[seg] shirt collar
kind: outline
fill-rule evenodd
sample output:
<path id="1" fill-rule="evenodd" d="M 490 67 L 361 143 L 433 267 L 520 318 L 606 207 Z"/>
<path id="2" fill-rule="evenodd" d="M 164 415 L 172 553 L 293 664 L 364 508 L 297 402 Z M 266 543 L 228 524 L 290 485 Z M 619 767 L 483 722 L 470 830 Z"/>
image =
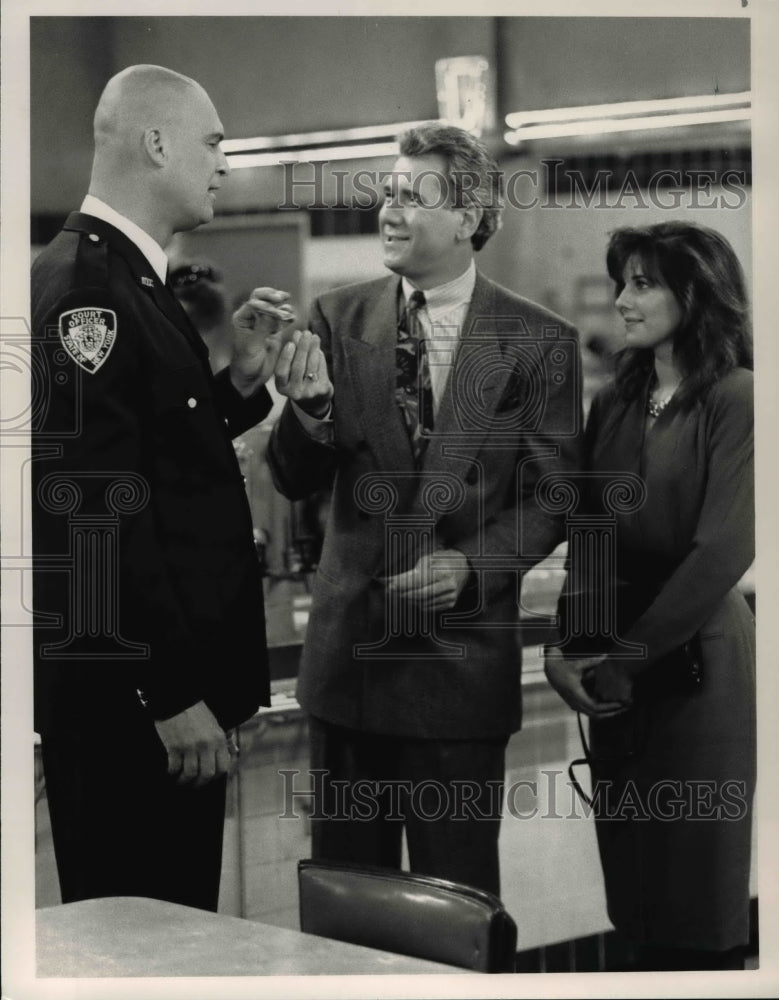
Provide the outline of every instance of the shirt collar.
<path id="1" fill-rule="evenodd" d="M 476 271 L 475 264 L 472 259 L 468 268 L 459 276 L 451 281 L 439 286 L 424 290 L 426 309 L 432 322 L 456 308 L 469 303 L 472 296 L 476 278 Z M 402 289 L 407 301 L 416 289 L 407 278 L 402 277 Z"/>
<path id="2" fill-rule="evenodd" d="M 120 231 L 137 246 L 146 258 L 162 284 L 166 282 L 168 260 L 162 248 L 150 235 L 129 219 L 95 196 L 87 193 L 81 206 L 81 211 L 110 224 Z"/>

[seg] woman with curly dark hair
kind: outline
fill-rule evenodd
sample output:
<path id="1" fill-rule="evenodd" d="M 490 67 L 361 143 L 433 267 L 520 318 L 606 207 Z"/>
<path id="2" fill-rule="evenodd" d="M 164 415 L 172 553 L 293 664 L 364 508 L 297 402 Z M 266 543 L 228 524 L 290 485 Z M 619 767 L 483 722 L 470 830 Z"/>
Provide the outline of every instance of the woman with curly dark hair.
<path id="1" fill-rule="evenodd" d="M 570 706 L 590 717 L 588 759 L 593 779 L 593 807 L 611 921 L 636 946 L 638 968 L 741 968 L 748 936 L 751 820 L 755 773 L 754 618 L 737 584 L 754 559 L 753 386 L 750 326 L 744 274 L 730 245 L 718 232 L 689 223 L 672 222 L 615 231 L 608 246 L 607 267 L 615 285 L 626 345 L 617 358 L 615 379 L 594 398 L 586 429 L 586 508 L 596 526 L 609 524 L 614 538 L 613 554 L 598 566 L 574 549 L 562 607 L 563 645 L 547 649 L 547 678 Z M 613 625 L 595 638 L 591 617 L 581 614 L 583 580 L 602 624 L 614 607 Z"/>

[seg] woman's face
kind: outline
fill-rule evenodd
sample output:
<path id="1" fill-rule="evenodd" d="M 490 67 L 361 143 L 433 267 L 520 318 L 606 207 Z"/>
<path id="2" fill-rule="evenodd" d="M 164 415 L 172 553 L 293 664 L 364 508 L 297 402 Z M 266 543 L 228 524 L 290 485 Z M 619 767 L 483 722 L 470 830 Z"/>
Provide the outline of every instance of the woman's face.
<path id="1" fill-rule="evenodd" d="M 682 310 L 673 293 L 659 277 L 650 277 L 640 258 L 635 255 L 628 260 L 623 272 L 624 287 L 616 300 L 616 306 L 624 323 L 626 344 L 630 347 L 672 350 L 674 334 L 681 322 L 683 315 Z"/>

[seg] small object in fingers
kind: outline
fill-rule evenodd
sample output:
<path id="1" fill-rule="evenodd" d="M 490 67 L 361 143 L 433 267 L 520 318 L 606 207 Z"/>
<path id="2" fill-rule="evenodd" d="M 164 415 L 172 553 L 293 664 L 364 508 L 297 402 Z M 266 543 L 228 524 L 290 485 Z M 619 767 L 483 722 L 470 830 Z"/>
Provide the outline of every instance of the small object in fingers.
<path id="1" fill-rule="evenodd" d="M 276 332 L 276 336 L 280 338 L 280 341 L 283 347 L 289 344 L 295 345 L 295 333 L 297 332 L 293 326 L 287 325 L 279 328 Z"/>
<path id="2" fill-rule="evenodd" d="M 304 376 L 305 380 L 315 381 L 317 376 L 316 373 L 310 372 L 306 372 Z"/>
<path id="3" fill-rule="evenodd" d="M 295 311 L 293 307 L 287 303 L 277 305 L 263 298 L 251 298 L 248 304 L 258 312 L 268 315 L 272 315 L 286 322 L 292 321 L 295 317 Z"/>

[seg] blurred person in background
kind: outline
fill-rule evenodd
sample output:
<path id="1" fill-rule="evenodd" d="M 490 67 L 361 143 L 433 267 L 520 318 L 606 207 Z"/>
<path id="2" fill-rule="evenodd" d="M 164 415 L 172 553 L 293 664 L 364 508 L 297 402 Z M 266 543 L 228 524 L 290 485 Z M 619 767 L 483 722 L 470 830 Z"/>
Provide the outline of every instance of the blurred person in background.
<path id="1" fill-rule="evenodd" d="M 718 232 L 691 223 L 669 222 L 642 228 L 617 229 L 607 250 L 607 269 L 616 286 L 616 306 L 624 323 L 625 346 L 618 357 L 615 379 L 594 398 L 585 434 L 585 468 L 591 475 L 584 510 L 597 517 L 609 513 L 616 521 L 613 588 L 607 591 L 609 573 L 575 555 L 560 610 L 566 619 L 576 582 L 599 576 L 601 588 L 589 596 L 596 610 L 616 606 L 616 634 L 586 637 L 570 625 L 563 629 L 563 647 L 547 649 L 546 675 L 569 706 L 590 717 L 587 757 L 591 768 L 597 832 L 611 921 L 636 946 L 638 969 L 710 969 L 743 967 L 743 947 L 749 938 L 749 890 L 752 802 L 755 782 L 755 642 L 753 614 L 737 585 L 754 559 L 753 386 L 750 322 L 745 279 L 733 249 Z M 645 495 L 632 511 L 614 511 L 604 504 L 609 489 L 622 489 L 626 474 L 640 479 Z M 627 656 L 626 643 L 644 654 Z"/>
<path id="2" fill-rule="evenodd" d="M 231 334 L 228 321 L 228 299 L 221 272 L 208 261 L 181 261 L 171 265 L 169 281 L 174 294 L 208 348 L 210 365 L 215 374 L 229 365 L 231 353 Z"/>

